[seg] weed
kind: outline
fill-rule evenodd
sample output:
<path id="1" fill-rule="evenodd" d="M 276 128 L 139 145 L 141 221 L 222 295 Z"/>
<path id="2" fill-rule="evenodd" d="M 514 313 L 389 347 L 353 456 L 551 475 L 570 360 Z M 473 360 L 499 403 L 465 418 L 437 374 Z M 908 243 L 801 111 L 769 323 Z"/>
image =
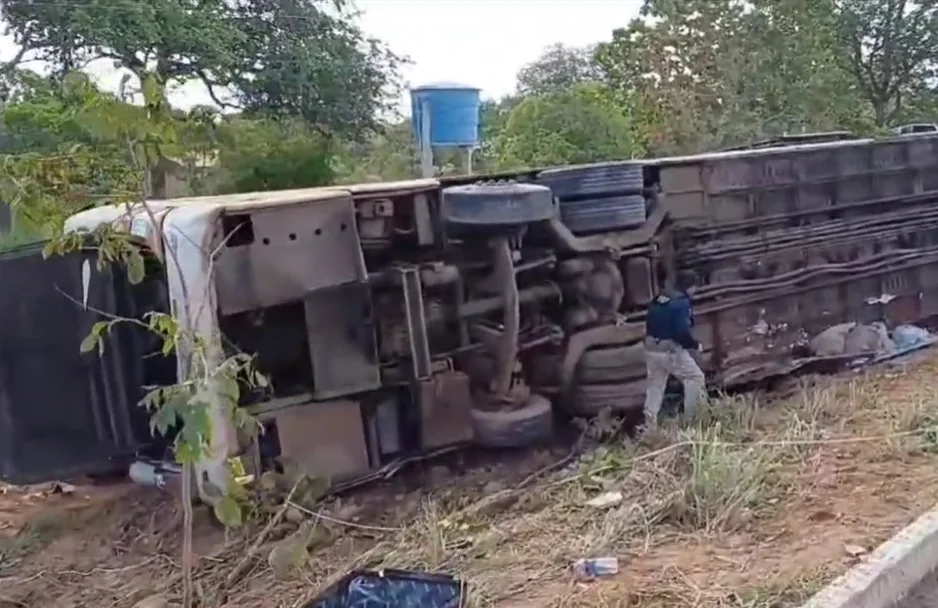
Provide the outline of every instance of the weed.
<path id="1" fill-rule="evenodd" d="M 778 484 L 775 474 L 778 467 L 778 450 L 761 447 L 742 447 L 725 443 L 723 427 L 718 425 L 696 428 L 681 435 L 681 441 L 690 442 L 689 470 L 681 481 L 680 500 L 675 506 L 674 518 L 682 525 L 712 533 L 737 529 L 752 518 L 755 511 L 769 502 Z"/>
<path id="2" fill-rule="evenodd" d="M 825 569 L 806 572 L 784 585 L 773 583 L 765 584 L 747 591 L 741 595 L 735 596 L 729 604 L 733 608 L 795 608 L 801 605 L 822 589 L 825 583 L 830 577 L 830 573 Z"/>
<path id="3" fill-rule="evenodd" d="M 719 425 L 722 431 L 724 439 L 731 440 L 745 440 L 755 431 L 758 425 L 762 408 L 758 395 L 748 393 L 729 396 L 723 395 L 716 399 L 710 399 L 700 407 L 697 416 L 699 426 L 708 427 Z"/>

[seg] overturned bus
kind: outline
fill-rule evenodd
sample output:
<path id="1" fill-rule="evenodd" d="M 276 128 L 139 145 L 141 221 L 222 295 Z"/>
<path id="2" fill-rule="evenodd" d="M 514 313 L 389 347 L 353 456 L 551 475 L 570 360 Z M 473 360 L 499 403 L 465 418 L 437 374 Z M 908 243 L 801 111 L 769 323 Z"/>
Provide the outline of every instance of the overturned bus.
<path id="1" fill-rule="evenodd" d="M 413 457 L 464 446 L 523 447 L 550 437 L 556 414 L 590 416 L 604 409 L 640 411 L 644 393 L 643 312 L 655 292 L 678 269 L 690 269 L 698 276 L 697 321 L 704 370 L 713 384 L 730 386 L 790 372 L 807 360 L 797 351 L 809 335 L 842 321 L 918 322 L 938 311 L 938 137 L 923 135 L 880 140 L 856 139 L 778 145 L 692 156 L 556 168 L 510 174 L 156 201 L 143 208 L 103 207 L 76 214 L 67 226 L 74 231 L 117 223 L 147 246 L 156 259 L 142 284 L 130 285 L 116 266 L 98 272 L 86 251 L 43 261 L 36 246 L 3 254 L 5 326 L 0 408 L 0 474 L 13 483 L 100 472 L 144 457 L 159 460 L 166 445 L 151 436 L 145 412 L 137 405 L 145 386 L 175 383 L 178 372 L 176 359 L 161 356 L 153 338 L 133 327 L 119 327 L 102 353 L 79 354 L 79 344 L 102 313 L 137 317 L 143 310 L 186 312 L 184 325 L 209 341 L 211 356 L 220 361 L 232 352 L 256 353 L 256 365 L 270 380 L 270 392 L 244 395 L 242 405 L 259 419 L 267 432 L 241 438 L 214 402 L 212 449 L 196 476 L 204 498 L 225 481 L 227 459 L 238 454 L 259 470 L 288 462 L 309 474 L 340 481 L 359 479 Z"/>

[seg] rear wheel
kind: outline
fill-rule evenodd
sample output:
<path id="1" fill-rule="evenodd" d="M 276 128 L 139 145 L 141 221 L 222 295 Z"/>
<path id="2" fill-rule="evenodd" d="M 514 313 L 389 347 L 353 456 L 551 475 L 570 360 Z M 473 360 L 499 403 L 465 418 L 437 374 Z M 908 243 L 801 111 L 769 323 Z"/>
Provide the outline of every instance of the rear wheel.
<path id="1" fill-rule="evenodd" d="M 507 448 L 526 447 L 546 441 L 553 435 L 553 414 L 550 401 L 546 397 L 536 394 L 532 394 L 523 404 L 512 409 L 473 409 L 471 413 L 474 429 L 476 443 L 484 447 L 493 448 Z"/>
<path id="2" fill-rule="evenodd" d="M 640 342 L 622 344 L 598 345 L 586 350 L 580 358 L 575 369 L 573 386 L 563 405 L 567 413 L 576 416 L 594 416 L 605 409 L 620 413 L 641 411 L 643 406 L 646 386 L 646 373 L 644 361 L 644 345 Z"/>
<path id="3" fill-rule="evenodd" d="M 641 411 L 644 403 L 646 382 L 643 378 L 636 380 L 612 383 L 592 384 L 578 384 L 573 390 L 564 408 L 567 413 L 572 415 L 589 417 L 594 416 L 605 410 L 609 410 L 619 413 L 629 413 Z"/>
<path id="4" fill-rule="evenodd" d="M 613 383 L 633 380 L 644 376 L 643 344 L 633 344 L 593 348 L 583 354 L 577 366 L 576 379 L 579 384 Z"/>

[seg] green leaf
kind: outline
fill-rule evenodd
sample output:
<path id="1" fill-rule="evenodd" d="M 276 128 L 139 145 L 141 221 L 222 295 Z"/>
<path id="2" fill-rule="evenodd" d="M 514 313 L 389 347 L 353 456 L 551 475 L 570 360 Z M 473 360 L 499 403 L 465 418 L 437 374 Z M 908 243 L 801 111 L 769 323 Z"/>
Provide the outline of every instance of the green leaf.
<path id="1" fill-rule="evenodd" d="M 92 325 L 88 335 L 82 341 L 80 345 L 80 352 L 85 353 L 89 352 L 97 347 L 103 353 L 103 338 L 112 324 L 110 321 L 98 321 Z"/>
<path id="2" fill-rule="evenodd" d="M 144 279 L 145 273 L 145 266 L 143 257 L 137 249 L 133 249 L 128 253 L 126 261 L 128 280 L 133 284 L 139 284 Z"/>
<path id="3" fill-rule="evenodd" d="M 157 387 L 147 392 L 140 401 L 139 404 L 149 411 L 152 411 L 159 407 L 162 402 L 162 388 Z"/>
<path id="4" fill-rule="evenodd" d="M 265 375 L 259 372 L 255 371 L 253 375 L 254 375 L 254 382 L 258 387 L 263 388 L 268 388 L 269 384 L 268 380 Z"/>
<path id="5" fill-rule="evenodd" d="M 240 388 L 237 379 L 230 376 L 222 376 L 219 381 L 221 392 L 231 405 L 237 405 L 240 398 Z"/>
<path id="6" fill-rule="evenodd" d="M 82 354 L 90 352 L 95 349 L 98 345 L 101 339 L 101 337 L 92 332 L 87 335 L 82 341 L 80 345 L 80 351 Z"/>
<path id="7" fill-rule="evenodd" d="M 183 465 L 192 464 L 199 460 L 199 456 L 201 455 L 201 448 L 194 448 L 188 444 L 182 441 L 181 434 L 176 437 L 174 444 L 174 454 L 178 463 Z"/>
<path id="8" fill-rule="evenodd" d="M 214 513 L 219 522 L 229 528 L 239 528 L 243 523 L 243 516 L 241 507 L 233 497 L 229 496 L 224 496 L 213 507 Z"/>
<path id="9" fill-rule="evenodd" d="M 177 412 L 170 405 L 164 405 L 155 411 L 151 418 L 151 431 L 156 430 L 160 435 L 165 436 L 168 432 L 175 424 L 177 420 Z"/>

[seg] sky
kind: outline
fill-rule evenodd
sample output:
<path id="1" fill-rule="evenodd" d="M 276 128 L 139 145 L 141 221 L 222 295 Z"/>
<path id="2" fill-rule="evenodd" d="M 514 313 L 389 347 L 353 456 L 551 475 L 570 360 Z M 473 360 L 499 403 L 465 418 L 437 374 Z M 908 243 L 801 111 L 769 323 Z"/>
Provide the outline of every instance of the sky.
<path id="1" fill-rule="evenodd" d="M 360 25 L 367 34 L 385 41 L 395 53 L 408 56 L 412 62 L 402 73 L 409 84 L 415 86 L 442 81 L 462 83 L 480 88 L 485 98 L 500 98 L 514 91 L 517 70 L 538 57 L 547 46 L 558 42 L 571 46 L 580 46 L 610 39 L 613 28 L 625 26 L 638 12 L 642 0 L 357 0 L 356 4 L 361 11 Z M 170 102 L 182 108 L 211 102 L 201 86 L 193 83 L 173 92 Z M 98 62 L 89 69 L 104 87 L 116 89 L 122 77 L 106 63 Z M 9 40 L 0 40 L 0 59 L 10 58 L 15 49 Z M 403 110 L 406 106 L 405 99 L 401 99 Z"/>

